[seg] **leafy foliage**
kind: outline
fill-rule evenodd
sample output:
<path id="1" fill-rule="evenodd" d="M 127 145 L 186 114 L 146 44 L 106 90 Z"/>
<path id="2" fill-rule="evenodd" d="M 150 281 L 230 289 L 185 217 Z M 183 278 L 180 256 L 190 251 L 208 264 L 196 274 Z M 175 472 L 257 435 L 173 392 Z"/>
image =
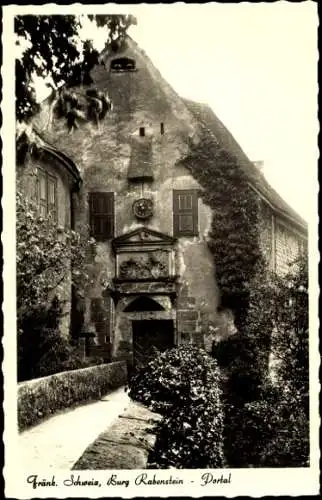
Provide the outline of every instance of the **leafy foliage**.
<path id="1" fill-rule="evenodd" d="M 182 345 L 160 354 L 141 371 L 132 378 L 130 385 L 130 396 L 158 411 L 164 415 L 163 420 L 158 424 L 156 446 L 149 459 L 152 468 L 166 468 L 170 466 L 177 468 L 198 468 L 221 467 L 223 463 L 222 436 L 223 418 L 219 372 L 216 362 L 204 351 L 198 347 L 190 345 Z"/>
<path id="2" fill-rule="evenodd" d="M 307 274 L 303 263 L 300 267 L 304 273 L 290 275 L 282 279 L 268 274 L 260 244 L 261 219 L 259 201 L 249 185 L 249 181 L 232 153 L 223 151 L 204 126 L 200 143 L 191 147 L 191 153 L 185 162 L 204 190 L 202 199 L 212 208 L 213 218 L 208 244 L 214 258 L 217 282 L 221 293 L 221 307 L 234 311 L 237 334 L 214 346 L 213 354 L 226 374 L 224 387 L 225 415 L 224 435 L 225 455 L 230 466 L 242 466 L 277 463 L 292 465 L 305 464 L 308 444 L 306 433 L 305 416 L 308 410 L 307 326 L 307 283 L 304 278 Z M 269 355 L 273 339 L 279 360 L 277 374 L 280 385 L 276 390 L 268 385 Z M 275 330 L 278 335 L 271 336 Z M 291 427 L 286 426 L 292 421 Z"/>
<path id="3" fill-rule="evenodd" d="M 306 257 L 301 257 L 296 266 L 288 275 L 282 278 L 275 275 L 271 283 L 259 284 L 252 289 L 253 296 L 258 298 L 258 303 L 252 302 L 247 323 L 246 336 L 242 335 L 230 338 L 224 345 L 219 345 L 214 353 L 223 368 L 229 366 L 227 381 L 225 385 L 225 429 L 224 433 L 225 455 L 230 466 L 240 467 L 251 466 L 307 466 L 309 453 L 309 377 L 308 354 L 308 298 L 307 293 L 308 277 Z M 268 376 L 268 348 L 271 343 L 275 357 L 273 382 Z M 274 334 L 270 343 L 267 335 L 273 328 Z M 241 445 L 236 449 L 237 440 Z M 260 327 L 264 333 L 259 335 Z"/>
<path id="4" fill-rule="evenodd" d="M 213 218 L 208 244 L 214 259 L 217 281 L 221 294 L 221 306 L 232 310 L 235 314 L 235 322 L 238 329 L 242 327 L 246 321 L 250 299 L 251 281 L 263 264 L 263 260 L 260 248 L 259 215 L 258 199 L 250 187 L 248 178 L 238 163 L 234 155 L 222 149 L 204 126 L 199 144 L 191 146 L 191 154 L 185 160 L 186 165 L 204 189 L 203 196 L 204 202 L 212 208 Z"/>
<path id="5" fill-rule="evenodd" d="M 17 311 L 19 380 L 23 380 L 46 375 L 62 370 L 85 366 L 79 358 L 76 350 L 67 339 L 62 338 L 59 329 L 60 322 L 62 318 L 64 302 L 64 288 L 72 283 L 81 294 L 89 279 L 86 262 L 86 255 L 91 243 L 73 231 L 67 231 L 59 226 L 52 218 L 39 216 L 35 207 L 18 192 L 17 197 L 17 251 L 16 255 L 17 269 Z"/>
<path id="6" fill-rule="evenodd" d="M 279 398 L 275 416 L 278 420 L 275 434 L 264 449 L 260 461 L 266 466 L 278 465 L 291 466 L 307 466 L 309 462 L 309 341 L 308 304 L 308 262 L 307 255 L 303 254 L 293 264 L 292 268 L 285 278 L 277 278 L 276 313 L 275 312 L 276 326 L 274 337 L 274 353 L 276 364 L 276 383 L 279 389 Z"/>
<path id="7" fill-rule="evenodd" d="M 30 313 L 26 313 L 20 323 L 20 328 L 18 332 L 18 381 L 33 379 L 46 376 L 63 371 L 77 369 L 100 363 L 100 360 L 88 358 L 84 359 L 80 357 L 77 347 L 70 342 L 69 338 L 62 337 L 59 327 L 59 323 L 62 315 L 62 309 L 59 300 L 55 297 L 50 305 L 31 309 Z"/>
<path id="8" fill-rule="evenodd" d="M 55 87 L 59 86 L 63 83 L 72 86 L 82 83 L 87 84 L 91 83 L 90 72 L 93 67 L 98 61 L 98 53 L 94 48 L 91 40 L 81 41 L 79 35 L 79 30 L 81 26 L 81 17 L 70 15 L 54 15 L 50 16 L 38 15 L 16 16 L 15 23 L 16 43 L 25 49 L 21 58 L 16 60 L 16 102 L 18 120 L 26 120 L 30 118 L 38 111 L 39 107 L 37 103 L 33 85 L 33 76 L 50 77 Z M 96 23 L 98 27 L 107 27 L 107 41 L 120 44 L 123 40 L 129 26 L 137 22 L 132 15 L 96 15 L 87 17 Z"/>
<path id="9" fill-rule="evenodd" d="M 81 237 L 78 232 L 66 230 L 62 227 L 51 217 L 43 217 L 38 214 L 36 207 L 18 192 L 16 201 L 17 223 L 16 227 L 17 235 L 17 307 L 18 325 L 24 316 L 35 308 L 47 306 L 53 296 L 63 290 L 64 284 L 69 277 L 79 290 L 89 280 L 86 264 L 87 252 L 94 242 Z"/>
<path id="10" fill-rule="evenodd" d="M 305 254 L 294 262 L 293 268 L 284 279 L 277 278 L 278 282 L 278 293 L 277 297 L 278 301 L 276 308 L 276 332 L 274 336 L 274 355 L 276 359 L 276 375 L 279 383 L 289 390 L 296 391 L 303 400 L 308 402 L 309 388 L 309 373 L 308 324 L 308 260 Z"/>

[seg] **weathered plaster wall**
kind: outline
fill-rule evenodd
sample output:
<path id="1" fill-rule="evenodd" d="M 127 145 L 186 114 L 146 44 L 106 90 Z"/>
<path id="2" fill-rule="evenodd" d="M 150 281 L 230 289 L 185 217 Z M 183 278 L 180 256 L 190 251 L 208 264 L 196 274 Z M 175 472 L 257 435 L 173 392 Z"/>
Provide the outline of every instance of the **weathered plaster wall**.
<path id="1" fill-rule="evenodd" d="M 200 131 L 199 126 L 182 101 L 164 80 L 145 55 L 133 42 L 123 55 L 133 58 L 136 62 L 137 72 L 115 73 L 109 71 L 110 62 L 114 56 L 103 55 L 104 63 L 93 70 L 93 87 L 108 94 L 114 107 L 97 126 L 90 122 L 78 120 L 78 128 L 68 134 L 65 119 L 53 119 L 48 104 L 34 122 L 46 140 L 73 159 L 81 173 L 83 180 L 76 216 L 76 226 L 88 222 L 88 193 L 92 191 L 113 191 L 115 195 L 115 236 L 120 236 L 142 225 L 173 236 L 172 193 L 174 189 L 201 189 L 187 169 L 180 165 L 180 161 L 189 151 L 189 140 L 198 141 Z M 212 341 L 227 337 L 235 331 L 232 314 L 228 311 L 218 313 L 219 292 L 216 285 L 214 263 L 207 246 L 207 235 L 211 222 L 211 210 L 199 199 L 199 233 L 197 237 L 180 238 L 176 246 L 175 259 L 175 270 L 179 282 L 177 302 L 167 312 L 175 322 L 176 340 L 180 342 L 198 341 L 211 350 Z M 123 314 L 121 302 L 114 311 L 106 291 L 115 274 L 115 259 L 109 242 L 97 243 L 92 272 L 93 284 L 87 295 L 85 317 L 87 323 L 96 322 L 91 309 L 94 302 L 99 309 L 98 316 L 106 322 L 99 332 L 99 343 L 108 342 L 109 336 L 114 344 L 114 355 L 118 350 L 120 343 L 131 344 L 130 326 L 131 318 Z M 284 272 L 287 258 L 295 253 L 296 243 L 292 230 L 284 231 L 267 205 L 262 203 L 261 240 L 262 248 L 270 269 Z M 145 137 L 140 141 L 152 141 L 152 167 L 154 179 L 153 183 L 131 184 L 127 178 L 131 155 L 133 139 L 138 138 L 140 127 L 145 127 Z M 142 196 L 152 198 L 154 203 L 154 216 L 147 222 L 137 221 L 132 212 L 132 203 Z M 88 86 L 74 89 L 76 94 L 84 96 Z M 164 123 L 164 134 L 161 134 L 160 124 Z M 115 317 L 115 326 L 111 320 L 111 315 Z"/>
<path id="2" fill-rule="evenodd" d="M 124 54 L 135 59 L 138 71 L 129 73 L 110 73 L 109 68 L 111 57 L 105 57 L 105 66 L 101 65 L 92 72 L 94 87 L 108 93 L 113 103 L 113 109 L 97 127 L 91 123 L 83 122 L 71 134 L 67 134 L 65 119 L 48 120 L 48 109 L 43 111 L 37 122 L 45 138 L 73 159 L 81 172 L 83 184 L 78 212 L 78 222 L 88 221 L 87 194 L 91 191 L 113 191 L 115 195 L 115 237 L 130 231 L 143 224 L 132 215 L 132 202 L 143 196 L 151 197 L 154 202 L 154 216 L 145 225 L 160 232 L 173 235 L 172 190 L 200 188 L 189 172 L 177 164 L 188 151 L 188 138 L 195 140 L 199 135 L 199 126 L 181 100 L 164 80 L 142 52 L 133 43 L 131 48 Z M 178 341 L 203 341 L 202 333 L 206 333 L 211 325 L 214 333 L 226 326 L 226 316 L 220 317 L 217 311 L 218 293 L 215 281 L 213 261 L 207 247 L 206 239 L 211 220 L 211 210 L 199 198 L 199 237 L 180 238 L 176 250 L 176 272 L 179 276 L 179 294 L 177 308 Z M 127 179 L 133 137 L 139 137 L 139 127 L 145 127 L 146 140 L 152 140 L 152 156 L 154 180 L 152 184 L 131 185 Z M 115 263 L 109 242 L 98 243 L 95 261 L 94 284 L 88 296 L 86 319 L 90 320 L 89 304 L 91 299 L 102 297 L 107 282 L 114 277 Z M 121 336 L 121 330 L 116 317 L 116 328 Z M 160 131 L 161 121 L 164 125 L 164 135 Z M 86 89 L 74 89 L 78 93 L 84 93 Z"/>

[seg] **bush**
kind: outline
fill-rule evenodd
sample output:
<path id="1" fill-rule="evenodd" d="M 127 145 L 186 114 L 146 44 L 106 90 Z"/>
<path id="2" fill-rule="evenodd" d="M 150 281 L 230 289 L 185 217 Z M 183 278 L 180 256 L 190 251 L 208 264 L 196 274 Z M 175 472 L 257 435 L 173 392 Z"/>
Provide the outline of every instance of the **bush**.
<path id="1" fill-rule="evenodd" d="M 251 301 L 243 331 L 214 346 L 213 353 L 220 366 L 226 370 L 227 377 L 224 389 L 225 407 L 224 443 L 226 459 L 230 467 L 267 466 L 304 466 L 308 464 L 309 448 L 309 388 L 308 343 L 308 284 L 307 259 L 303 255 L 292 269 L 285 277 L 270 276 L 271 281 L 253 280 L 253 285 L 250 295 Z M 274 356 L 275 365 L 274 373 L 269 373 L 268 356 L 269 350 Z M 274 381 L 274 387 L 267 385 L 269 378 Z"/>
<path id="2" fill-rule="evenodd" d="M 223 465 L 222 433 L 223 429 L 223 413 L 221 399 L 220 379 L 217 364 L 203 349 L 190 345 L 181 345 L 160 354 L 146 366 L 143 370 L 133 377 L 130 383 L 130 396 L 162 414 L 165 418 L 158 424 L 155 448 L 150 455 L 149 460 L 151 467 L 162 468 L 172 467 L 179 468 L 217 468 Z"/>
<path id="3" fill-rule="evenodd" d="M 275 431 L 275 427 L 272 424 L 272 418 L 277 404 L 278 394 L 272 387 L 262 389 L 262 394 L 258 394 L 259 399 L 237 404 L 236 399 L 227 397 L 226 396 L 225 407 L 224 447 L 226 460 L 230 467 L 250 467 L 259 466 L 260 462 L 260 455 Z"/>
<path id="4" fill-rule="evenodd" d="M 26 380 L 47 375 L 61 371 L 92 365 L 92 360 L 85 362 L 80 359 L 76 348 L 71 345 L 69 339 L 62 338 L 59 332 L 64 303 L 59 297 L 66 286 L 73 285 L 75 292 L 75 300 L 79 298 L 89 281 L 87 258 L 87 253 L 93 249 L 93 241 L 78 233 L 66 230 L 58 225 L 53 218 L 40 216 L 36 206 L 30 202 L 18 191 L 16 200 L 17 224 L 16 228 L 17 236 L 17 250 L 16 254 L 17 268 L 17 318 L 18 340 L 18 380 Z M 86 232 L 84 227 L 82 233 Z"/>
<path id="5" fill-rule="evenodd" d="M 119 387 L 126 383 L 127 377 L 126 366 L 126 362 L 115 362 L 105 365 L 95 366 L 88 368 L 60 373 L 36 380 L 20 383 L 18 387 L 18 421 L 19 429 L 22 430 L 35 424 L 40 420 L 45 417 L 53 414 L 60 410 L 88 401 L 98 399 L 112 389 Z"/>
<path id="6" fill-rule="evenodd" d="M 310 446 L 309 433 L 309 422 L 306 414 L 306 410 L 302 407 L 300 394 L 299 398 L 289 395 L 279 400 L 274 410 L 269 408 L 269 428 L 274 430 L 270 434 L 270 439 L 267 440 L 266 444 L 259 453 L 259 462 L 262 467 L 305 467 L 309 466 L 309 451 Z"/>
<path id="7" fill-rule="evenodd" d="M 59 323 L 61 315 L 61 306 L 59 300 L 54 299 L 49 307 L 42 306 L 37 309 L 32 309 L 29 313 L 24 315 L 18 335 L 18 381 L 28 380 L 49 375 L 63 371 L 82 368 L 95 364 L 99 364 L 99 360 L 94 360 L 90 358 L 82 359 L 79 355 L 77 348 L 71 344 L 70 340 L 61 336 L 59 329 Z"/>
<path id="8" fill-rule="evenodd" d="M 242 408 L 234 407 L 227 408 L 227 419 L 226 448 L 227 460 L 230 466 L 237 467 L 303 467 L 308 465 L 309 449 L 309 426 L 305 413 L 299 402 L 288 394 L 282 394 L 277 390 L 273 396 L 263 395 L 263 399 L 247 403 Z"/>

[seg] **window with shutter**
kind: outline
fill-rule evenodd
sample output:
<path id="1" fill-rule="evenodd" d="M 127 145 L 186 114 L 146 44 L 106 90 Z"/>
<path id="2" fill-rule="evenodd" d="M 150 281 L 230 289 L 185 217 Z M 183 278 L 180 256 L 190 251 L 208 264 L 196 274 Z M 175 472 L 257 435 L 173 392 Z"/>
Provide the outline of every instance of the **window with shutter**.
<path id="1" fill-rule="evenodd" d="M 198 235 L 198 190 L 173 190 L 173 228 L 174 236 L 193 236 Z"/>
<path id="2" fill-rule="evenodd" d="M 36 177 L 35 182 L 35 195 L 34 197 L 39 209 L 39 214 L 44 217 L 50 216 L 57 220 L 57 179 L 44 170 L 38 168 Z"/>
<path id="3" fill-rule="evenodd" d="M 91 235 L 98 241 L 103 241 L 114 237 L 114 193 L 110 192 L 93 192 L 89 194 L 90 219 Z"/>

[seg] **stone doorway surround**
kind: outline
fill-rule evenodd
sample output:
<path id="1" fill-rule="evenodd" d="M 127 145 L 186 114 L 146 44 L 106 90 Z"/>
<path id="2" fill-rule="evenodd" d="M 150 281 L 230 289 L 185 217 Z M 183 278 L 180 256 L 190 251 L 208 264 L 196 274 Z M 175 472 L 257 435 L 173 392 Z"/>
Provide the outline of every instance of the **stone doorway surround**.
<path id="1" fill-rule="evenodd" d="M 133 336 L 132 321 L 167 321 L 171 320 L 173 322 L 174 336 L 174 344 L 177 344 L 176 320 L 177 318 L 176 309 L 172 307 L 172 302 L 169 296 L 151 295 L 150 293 L 149 298 L 155 301 L 163 307 L 163 310 L 145 311 L 136 311 L 126 312 L 127 307 L 141 297 L 141 295 L 133 295 L 129 297 L 122 297 L 119 301 L 116 307 L 115 318 L 115 327 L 112 342 L 112 356 L 114 360 L 126 359 L 128 361 L 132 364 L 133 360 Z"/>
<path id="2" fill-rule="evenodd" d="M 133 342 L 132 321 L 146 321 L 169 320 L 173 321 L 174 331 L 174 344 L 178 342 L 176 329 L 177 317 L 176 311 L 177 283 L 177 277 L 175 271 L 175 247 L 176 239 L 172 237 L 142 226 L 131 232 L 114 239 L 112 245 L 115 254 L 116 268 L 113 297 L 115 305 L 115 323 L 111 339 L 113 360 L 127 360 L 131 365 L 133 361 Z M 142 310 L 142 304 L 146 304 L 146 309 Z M 137 308 L 135 304 L 140 304 Z"/>

